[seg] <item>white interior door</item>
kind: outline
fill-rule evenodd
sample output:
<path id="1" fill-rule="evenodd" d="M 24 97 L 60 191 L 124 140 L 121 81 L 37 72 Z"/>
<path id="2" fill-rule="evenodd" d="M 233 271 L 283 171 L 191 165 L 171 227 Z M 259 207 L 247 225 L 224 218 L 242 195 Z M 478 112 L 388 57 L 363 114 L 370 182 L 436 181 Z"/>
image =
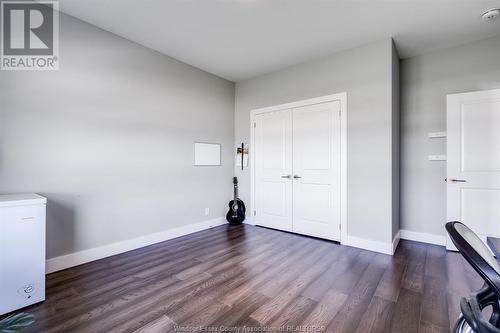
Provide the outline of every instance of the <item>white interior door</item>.
<path id="1" fill-rule="evenodd" d="M 447 221 L 459 221 L 465 224 L 481 237 L 492 236 L 500 237 L 500 90 L 485 91 L 448 95 L 447 103 L 447 161 Z M 455 249 L 448 237 L 447 242 L 447 249 Z"/>
<path id="2" fill-rule="evenodd" d="M 282 110 L 256 115 L 255 120 L 255 210 L 254 222 L 259 225 L 290 231 L 292 230 L 292 115 L 291 110 Z"/>
<path id="3" fill-rule="evenodd" d="M 339 241 L 340 237 L 340 156 L 340 101 L 329 102 L 301 107 L 293 110 L 293 232 Z"/>

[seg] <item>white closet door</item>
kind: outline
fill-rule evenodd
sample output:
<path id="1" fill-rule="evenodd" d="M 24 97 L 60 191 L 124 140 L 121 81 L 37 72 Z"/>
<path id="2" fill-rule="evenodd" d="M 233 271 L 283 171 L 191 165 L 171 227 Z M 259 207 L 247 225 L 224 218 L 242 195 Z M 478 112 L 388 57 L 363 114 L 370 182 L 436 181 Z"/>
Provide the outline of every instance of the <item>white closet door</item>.
<path id="1" fill-rule="evenodd" d="M 293 232 L 340 241 L 340 165 L 341 160 L 340 149 L 340 101 L 335 101 L 326 103 L 318 104 L 293 109 Z"/>
<path id="2" fill-rule="evenodd" d="M 273 228 L 290 231 L 292 230 L 292 119 L 291 110 L 283 110 L 268 113 L 260 114 L 255 117 L 255 211 L 254 220 L 256 224 Z"/>
<path id="3" fill-rule="evenodd" d="M 465 224 L 485 240 L 487 236 L 500 237 L 500 89 L 496 90 L 483 91 L 449 95 L 447 101 L 447 153 L 448 157 L 447 166 L 447 221 L 459 221 Z M 447 249 L 456 249 L 448 237 L 447 242 Z"/>

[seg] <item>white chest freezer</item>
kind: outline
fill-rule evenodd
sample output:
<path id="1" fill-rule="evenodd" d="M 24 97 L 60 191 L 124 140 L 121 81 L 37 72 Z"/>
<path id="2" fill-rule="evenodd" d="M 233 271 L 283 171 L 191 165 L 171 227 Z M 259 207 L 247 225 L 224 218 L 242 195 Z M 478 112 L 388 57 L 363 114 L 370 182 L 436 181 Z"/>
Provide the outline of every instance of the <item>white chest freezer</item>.
<path id="1" fill-rule="evenodd" d="M 36 194 L 14 194 L 10 195 L 0 195 L 0 315 L 13 311 L 44 300 L 45 296 L 45 236 L 46 228 L 45 224 L 46 208 L 47 199 Z"/>

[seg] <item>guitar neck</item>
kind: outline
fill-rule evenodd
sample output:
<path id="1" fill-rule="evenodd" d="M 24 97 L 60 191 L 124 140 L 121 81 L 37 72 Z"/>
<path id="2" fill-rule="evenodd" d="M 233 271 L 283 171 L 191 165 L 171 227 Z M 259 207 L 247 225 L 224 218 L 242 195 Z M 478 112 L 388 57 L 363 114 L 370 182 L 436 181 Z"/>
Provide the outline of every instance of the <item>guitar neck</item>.
<path id="1" fill-rule="evenodd" d="M 235 201 L 238 197 L 238 185 L 236 182 L 234 185 L 234 199 Z"/>

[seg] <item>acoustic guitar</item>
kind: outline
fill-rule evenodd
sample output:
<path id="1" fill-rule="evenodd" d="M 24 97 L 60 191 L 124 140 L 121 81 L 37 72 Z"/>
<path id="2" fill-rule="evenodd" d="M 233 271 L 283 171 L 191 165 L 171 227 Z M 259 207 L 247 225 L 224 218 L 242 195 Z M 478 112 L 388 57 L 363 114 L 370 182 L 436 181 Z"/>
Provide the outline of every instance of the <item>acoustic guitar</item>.
<path id="1" fill-rule="evenodd" d="M 237 177 L 233 177 L 234 193 L 234 198 L 229 203 L 229 210 L 226 215 L 226 220 L 231 224 L 241 224 L 245 219 L 246 208 L 244 203 L 238 196 L 238 182 Z"/>

